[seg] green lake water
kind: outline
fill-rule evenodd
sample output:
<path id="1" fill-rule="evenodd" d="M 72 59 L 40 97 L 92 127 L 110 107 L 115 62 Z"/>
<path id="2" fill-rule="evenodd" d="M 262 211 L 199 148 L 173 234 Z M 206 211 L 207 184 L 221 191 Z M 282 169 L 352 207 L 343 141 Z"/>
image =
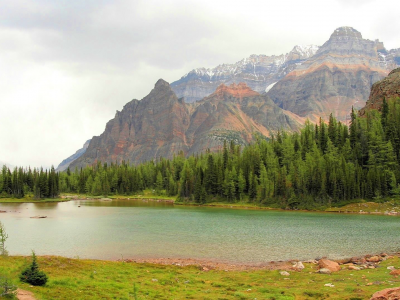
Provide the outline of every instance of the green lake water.
<path id="1" fill-rule="evenodd" d="M 9 236 L 6 245 L 11 255 L 29 255 L 33 249 L 37 255 L 59 255 L 69 257 L 103 259 L 136 258 L 188 258 L 214 260 L 236 263 L 258 263 L 294 259 L 312 259 L 326 256 L 335 259 L 372 253 L 400 251 L 400 218 L 386 216 L 270 211 L 175 206 L 167 203 L 130 200 L 96 201 L 88 200 L 77 200 L 63 203 L 0 203 L 0 209 L 8 213 L 0 213 L 0 220 L 4 225 Z M 44 219 L 34 219 L 29 217 L 39 215 L 48 216 Z"/>

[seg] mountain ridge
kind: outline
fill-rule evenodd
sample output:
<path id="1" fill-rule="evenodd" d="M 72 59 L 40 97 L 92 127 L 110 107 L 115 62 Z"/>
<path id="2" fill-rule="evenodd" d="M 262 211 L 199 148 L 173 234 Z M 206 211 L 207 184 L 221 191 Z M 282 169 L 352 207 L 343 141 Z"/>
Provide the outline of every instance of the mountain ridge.
<path id="1" fill-rule="evenodd" d="M 200 101 L 188 104 L 176 96 L 167 82 L 159 79 L 150 93 L 141 100 L 133 100 L 127 103 L 121 111 L 117 111 L 115 117 L 107 123 L 105 130 L 100 136 L 93 137 L 86 152 L 70 164 L 71 168 L 79 167 L 99 161 L 108 162 L 115 162 L 128 161 L 137 163 L 162 157 L 169 158 L 180 152 L 185 155 L 189 155 L 203 152 L 207 150 L 215 151 L 221 148 L 225 139 L 233 139 L 236 143 L 244 145 L 253 142 L 258 134 L 267 137 L 281 129 L 290 130 L 298 130 L 302 124 L 303 120 L 298 118 L 276 106 L 266 95 L 262 95 L 252 90 L 245 84 L 220 85 L 214 93 Z"/>

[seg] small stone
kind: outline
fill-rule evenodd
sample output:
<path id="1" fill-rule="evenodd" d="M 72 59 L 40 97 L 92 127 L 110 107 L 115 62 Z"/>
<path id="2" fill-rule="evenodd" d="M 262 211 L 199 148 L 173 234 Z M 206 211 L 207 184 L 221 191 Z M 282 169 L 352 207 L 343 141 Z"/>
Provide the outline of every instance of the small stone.
<path id="1" fill-rule="evenodd" d="M 333 287 L 335 286 L 331 283 L 328 283 L 323 286 L 329 287 Z"/>
<path id="2" fill-rule="evenodd" d="M 326 259 L 320 259 L 318 263 L 321 269 L 324 268 L 328 269 L 332 272 L 340 271 L 341 268 L 339 264 L 336 262 Z"/>
<path id="3" fill-rule="evenodd" d="M 325 268 L 320 268 L 318 272 L 322 274 L 331 274 L 332 273 L 329 269 Z"/>
<path id="4" fill-rule="evenodd" d="M 354 266 L 355 265 L 351 265 L 347 268 L 350 270 L 358 270 L 356 271 L 360 270 L 360 267 Z"/>
<path id="5" fill-rule="evenodd" d="M 387 269 L 390 270 L 395 270 L 395 267 L 393 266 L 388 266 Z"/>
<path id="6" fill-rule="evenodd" d="M 282 271 L 281 270 L 280 275 L 285 276 L 291 276 L 289 275 L 291 274 L 286 271 Z"/>
<path id="7" fill-rule="evenodd" d="M 153 282 L 158 282 L 158 279 L 153 278 L 152 281 Z"/>
<path id="8" fill-rule="evenodd" d="M 377 292 L 373 294 L 372 298 L 369 299 L 371 300 L 387 300 L 391 299 L 393 300 L 400 299 L 400 287 L 396 287 L 398 288 L 388 288 Z"/>
<path id="9" fill-rule="evenodd" d="M 319 262 L 316 260 L 307 260 L 305 261 L 303 262 L 305 263 L 309 263 L 316 264 Z"/>
<path id="10" fill-rule="evenodd" d="M 398 270 L 393 270 L 389 273 L 391 274 L 389 275 L 398 276 L 400 275 L 400 269 L 396 269 Z"/>
<path id="11" fill-rule="evenodd" d="M 305 268 L 302 262 L 300 261 L 298 262 L 296 262 L 292 267 L 295 269 L 299 270 L 303 270 Z"/>
<path id="12" fill-rule="evenodd" d="M 378 256 L 372 256 L 368 258 L 365 259 L 369 262 L 378 262 L 382 259 Z"/>

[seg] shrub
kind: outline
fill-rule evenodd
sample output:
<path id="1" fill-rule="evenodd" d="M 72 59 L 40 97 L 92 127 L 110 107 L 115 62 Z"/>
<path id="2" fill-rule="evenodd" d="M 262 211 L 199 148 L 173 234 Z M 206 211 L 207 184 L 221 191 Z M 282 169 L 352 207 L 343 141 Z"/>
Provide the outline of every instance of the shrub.
<path id="1" fill-rule="evenodd" d="M 5 243 L 8 238 L 8 236 L 5 230 L 4 226 L 0 221 L 0 255 L 5 256 L 9 255 L 8 254 L 8 251 L 6 250 Z"/>
<path id="2" fill-rule="evenodd" d="M 11 280 L 6 276 L 0 276 L 0 297 L 9 298 L 14 298 L 17 288 L 16 286 L 12 284 Z"/>
<path id="3" fill-rule="evenodd" d="M 22 272 L 19 277 L 22 282 L 24 282 L 37 286 L 41 286 L 45 285 L 48 279 L 46 274 L 42 271 L 40 271 L 36 260 L 36 256 L 33 250 L 32 252 L 32 262 L 30 266 L 29 266 L 23 271 Z"/>

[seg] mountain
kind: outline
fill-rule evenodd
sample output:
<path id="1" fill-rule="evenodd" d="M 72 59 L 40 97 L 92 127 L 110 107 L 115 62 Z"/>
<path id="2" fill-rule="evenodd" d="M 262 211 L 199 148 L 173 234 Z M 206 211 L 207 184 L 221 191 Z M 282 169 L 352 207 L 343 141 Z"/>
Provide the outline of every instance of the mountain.
<path id="1" fill-rule="evenodd" d="M 319 47 L 312 45 L 307 46 L 295 46 L 289 53 L 276 56 L 258 55 L 252 55 L 234 64 L 223 64 L 213 68 L 199 68 L 191 71 L 175 82 L 171 83 L 171 87 L 178 97 L 184 97 L 185 102 L 189 103 L 197 101 L 213 93 L 220 84 L 231 85 L 229 84 L 244 82 L 253 90 L 261 93 L 269 89 L 274 84 L 295 68 L 295 67 L 314 55 Z"/>
<path id="2" fill-rule="evenodd" d="M 68 166 L 75 160 L 85 153 L 88 147 L 91 140 L 89 138 L 84 144 L 82 148 L 78 150 L 72 155 L 61 162 L 56 169 L 57 172 L 67 170 Z"/>
<path id="3" fill-rule="evenodd" d="M 93 138 L 84 154 L 71 163 L 71 167 L 82 166 L 99 161 L 114 162 L 129 161 L 136 163 L 161 157 L 170 158 L 178 152 L 188 155 L 209 149 L 213 151 L 219 149 L 225 139 L 234 140 L 238 143 L 245 144 L 252 142 L 257 134 L 267 137 L 281 129 L 292 131 L 299 129 L 307 118 L 315 123 L 321 117 L 328 121 L 329 114 L 333 113 L 339 120 L 346 121 L 353 105 L 357 109 L 363 107 L 369 95 L 372 84 L 380 80 L 400 64 L 400 49 L 386 50 L 382 42 L 363 39 L 361 33 L 350 27 L 340 27 L 333 32 L 328 41 L 321 46 L 294 47 L 288 54 L 277 56 L 253 55 L 234 64 L 224 64 L 211 69 L 200 68 L 192 71 L 170 85 L 163 80 L 159 80 L 150 94 L 141 100 L 133 100 L 125 105 L 121 112 L 117 111 L 115 117 L 107 123 L 105 131 L 99 136 Z"/>
<path id="4" fill-rule="evenodd" d="M 329 40 L 320 47 L 314 56 L 299 65 L 273 86 L 267 94 L 277 105 L 298 115 L 316 121 L 321 117 L 327 120 L 331 112 L 340 120 L 345 120 L 352 106 L 358 109 L 364 106 L 365 102 L 369 95 L 372 84 L 384 78 L 390 70 L 398 66 L 400 55 L 400 49 L 387 51 L 381 42 L 363 39 L 361 33 L 350 27 L 340 27 L 333 32 Z"/>
<path id="5" fill-rule="evenodd" d="M 383 100 L 384 98 L 389 99 L 394 99 L 400 97 L 400 68 L 397 68 L 389 73 L 387 77 L 377 82 L 372 86 L 370 96 L 365 106 L 359 111 L 359 115 L 362 116 L 370 109 L 375 109 L 380 110 L 382 106 Z"/>
<path id="6" fill-rule="evenodd" d="M 221 148 L 225 139 L 235 140 L 238 144 L 246 144 L 255 140 L 257 134 L 267 137 L 281 129 L 293 131 L 299 129 L 304 120 L 278 107 L 271 99 L 252 90 L 245 84 L 220 85 L 214 93 L 200 101 L 190 104 L 185 103 L 182 98 L 177 97 L 167 82 L 161 79 L 155 84 L 154 89 L 141 101 L 133 100 L 126 104 L 121 111 L 117 111 L 115 117 L 107 123 L 105 130 L 100 136 L 93 137 L 85 153 L 70 164 L 71 168 L 79 167 L 99 161 L 108 162 L 120 162 L 124 160 L 136 163 L 161 157 L 170 158 L 180 152 L 186 155 L 203 152 L 208 149 L 214 151 Z"/>

